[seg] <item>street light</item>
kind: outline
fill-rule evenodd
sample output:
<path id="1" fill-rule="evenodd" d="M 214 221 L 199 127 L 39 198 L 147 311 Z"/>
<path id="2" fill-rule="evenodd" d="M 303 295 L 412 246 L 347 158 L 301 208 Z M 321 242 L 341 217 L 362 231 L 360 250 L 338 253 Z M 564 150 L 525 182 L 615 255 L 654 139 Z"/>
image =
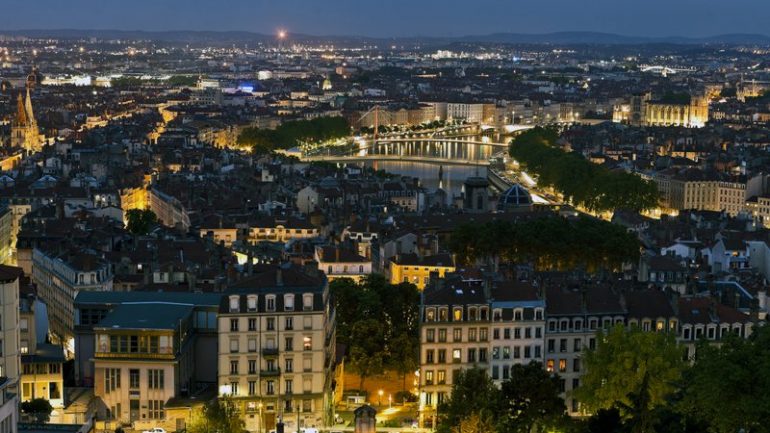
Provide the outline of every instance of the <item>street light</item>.
<path id="1" fill-rule="evenodd" d="M 384 393 L 385 392 L 381 389 L 378 391 L 379 399 L 378 405 L 381 406 L 382 406 L 382 397 Z"/>

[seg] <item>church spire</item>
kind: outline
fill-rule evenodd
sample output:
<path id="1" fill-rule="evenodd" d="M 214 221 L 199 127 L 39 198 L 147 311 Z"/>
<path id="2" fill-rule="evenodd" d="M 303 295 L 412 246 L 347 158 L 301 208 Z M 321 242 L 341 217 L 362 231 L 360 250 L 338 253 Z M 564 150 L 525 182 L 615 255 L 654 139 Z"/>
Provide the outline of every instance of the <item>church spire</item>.
<path id="1" fill-rule="evenodd" d="M 15 121 L 17 125 L 24 126 L 28 125 L 27 113 L 24 104 L 21 92 L 19 92 L 17 102 L 17 112 Z"/>
<path id="2" fill-rule="evenodd" d="M 36 123 L 35 121 L 30 92 L 30 88 L 31 87 L 27 86 L 26 91 L 26 98 L 25 109 L 27 117 L 29 123 L 34 125 Z"/>

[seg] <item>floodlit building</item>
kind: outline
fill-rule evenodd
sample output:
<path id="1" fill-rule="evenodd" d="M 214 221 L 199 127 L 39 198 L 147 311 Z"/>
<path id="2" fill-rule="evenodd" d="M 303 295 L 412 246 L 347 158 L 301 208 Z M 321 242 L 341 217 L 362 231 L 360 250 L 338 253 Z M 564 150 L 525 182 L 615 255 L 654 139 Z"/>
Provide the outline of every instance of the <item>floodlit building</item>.
<path id="1" fill-rule="evenodd" d="M 298 269 L 274 267 L 232 286 L 222 299 L 218 321 L 219 349 L 219 395 L 230 395 L 238 405 L 248 431 L 269 431 L 276 428 L 276 424 L 280 419 L 285 423 L 287 431 L 298 431 L 302 428 L 316 428 L 327 424 L 331 413 L 333 368 L 335 343 L 335 323 L 326 280 L 321 273 L 308 274 Z"/>

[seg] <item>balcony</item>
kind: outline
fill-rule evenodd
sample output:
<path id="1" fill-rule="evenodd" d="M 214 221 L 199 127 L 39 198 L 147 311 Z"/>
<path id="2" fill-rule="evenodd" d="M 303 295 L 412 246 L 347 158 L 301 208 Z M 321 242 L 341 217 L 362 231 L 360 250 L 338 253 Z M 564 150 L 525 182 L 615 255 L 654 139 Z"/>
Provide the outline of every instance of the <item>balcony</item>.
<path id="1" fill-rule="evenodd" d="M 277 348 L 262 348 L 262 350 L 261 351 L 263 356 L 277 356 L 279 352 Z"/>
<path id="2" fill-rule="evenodd" d="M 274 369 L 260 370 L 260 376 L 265 377 L 272 377 L 279 376 L 280 374 L 280 369 L 276 368 Z"/>

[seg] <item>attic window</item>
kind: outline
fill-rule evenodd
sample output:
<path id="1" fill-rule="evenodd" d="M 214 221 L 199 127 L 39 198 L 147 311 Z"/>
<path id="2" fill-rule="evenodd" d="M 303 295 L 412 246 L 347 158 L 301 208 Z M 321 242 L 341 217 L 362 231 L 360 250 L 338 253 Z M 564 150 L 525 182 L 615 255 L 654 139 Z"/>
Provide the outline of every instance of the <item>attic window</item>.
<path id="1" fill-rule="evenodd" d="M 257 296 L 255 295 L 249 295 L 247 298 L 247 307 L 248 311 L 252 312 L 257 310 Z"/>
<path id="2" fill-rule="evenodd" d="M 229 308 L 230 312 L 238 312 L 239 310 L 239 296 L 230 296 L 229 299 Z"/>

